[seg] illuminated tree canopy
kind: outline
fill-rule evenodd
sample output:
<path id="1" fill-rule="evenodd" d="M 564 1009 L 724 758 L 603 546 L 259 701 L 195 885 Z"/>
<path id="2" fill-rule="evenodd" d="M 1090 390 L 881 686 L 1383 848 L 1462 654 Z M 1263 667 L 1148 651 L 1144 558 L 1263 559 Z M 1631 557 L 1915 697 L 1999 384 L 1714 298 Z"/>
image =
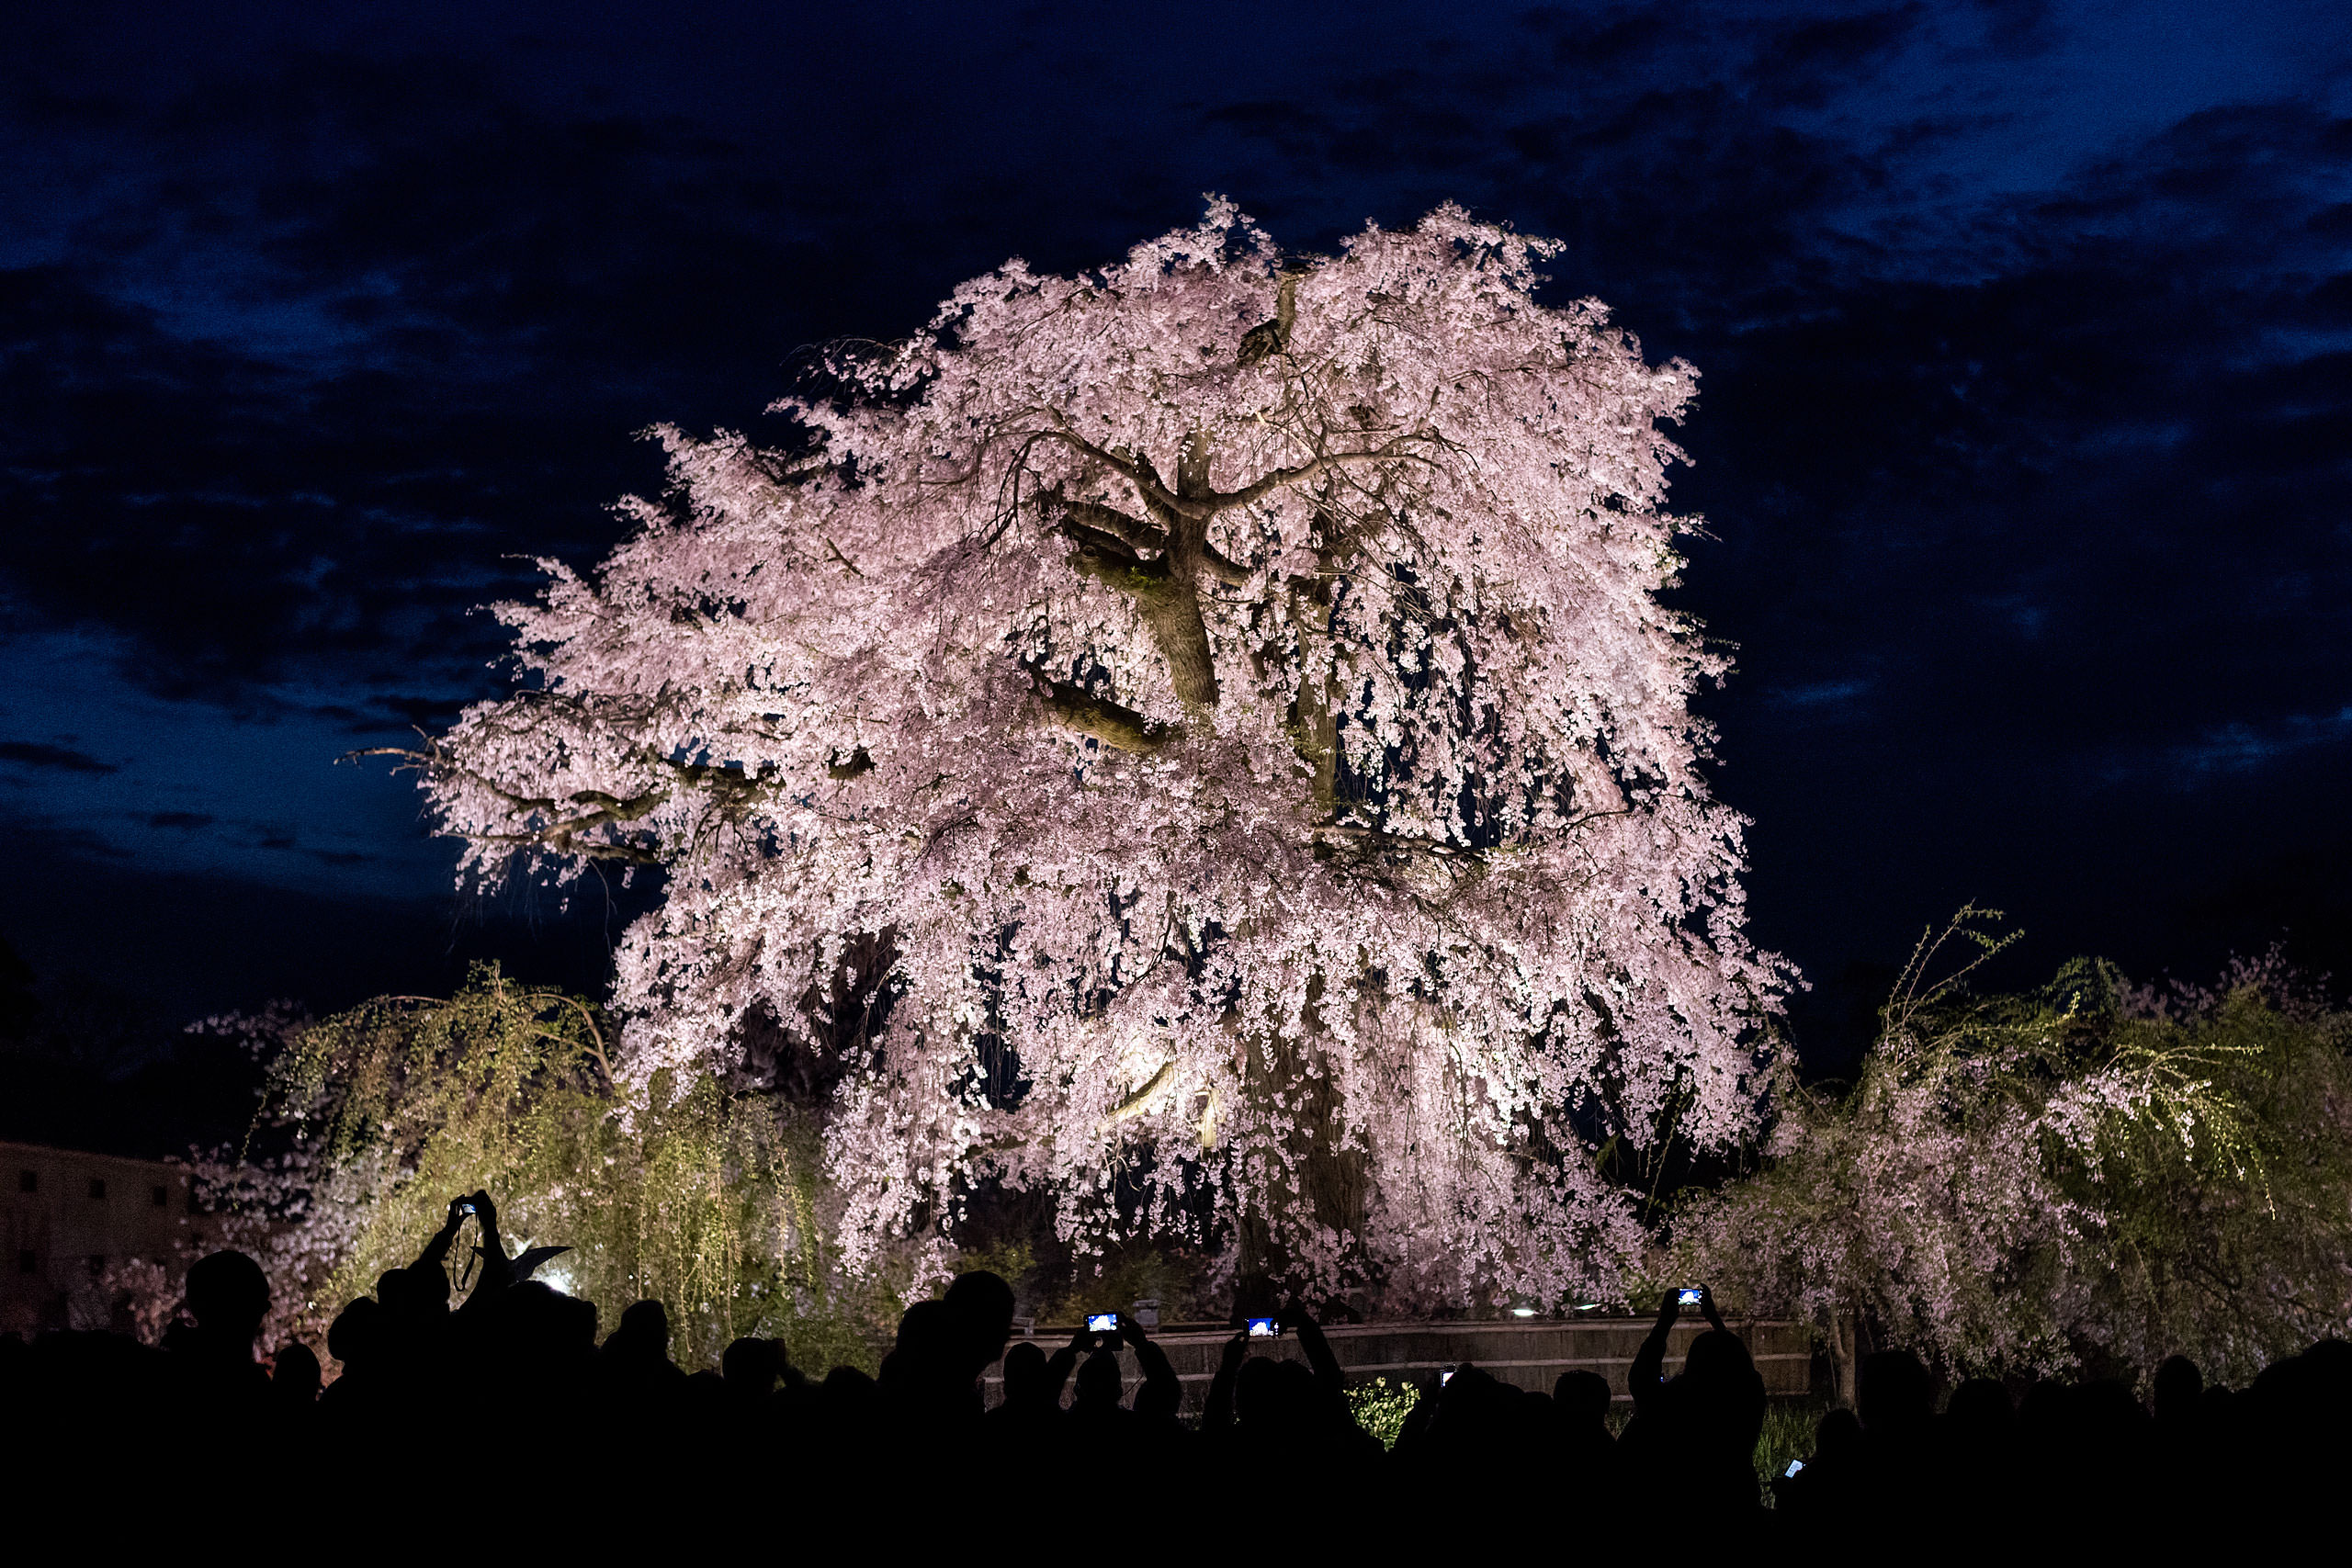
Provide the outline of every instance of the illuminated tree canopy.
<path id="1" fill-rule="evenodd" d="M 762 1019 L 825 1056 L 828 1156 L 853 1260 L 894 1235 L 943 1234 L 977 1182 L 1050 1188 L 1071 1238 L 1144 1228 L 1227 1248 L 1241 1277 L 1329 1292 L 1370 1283 L 1397 1301 L 1566 1295 L 1602 1285 L 1640 1240 L 1630 1204 L 1595 1172 L 1594 1149 L 1611 1136 L 1725 1145 L 1756 1124 L 1761 1019 L 1777 1006 L 1784 968 L 1743 938 L 1741 818 L 1711 797 L 1690 694 L 1725 662 L 1660 596 L 1679 569 L 1664 476 L 1696 373 L 1646 363 L 1598 302 L 1536 303 L 1544 243 L 1441 208 L 1409 233 L 1366 229 L 1330 257 L 1288 258 L 1226 202 L 1203 220 L 1076 276 L 1038 276 L 1019 261 L 963 285 L 913 339 L 830 352 L 822 390 L 777 403 L 792 432 L 774 446 L 666 430 L 671 492 L 625 503 L 635 532 L 590 576 L 554 562 L 540 603 L 508 606 L 526 679 L 419 754 L 425 789 L 477 874 L 564 875 L 600 857 L 662 868 L 665 900 L 629 930 L 617 964 L 621 1078 L 729 1064 Z"/>

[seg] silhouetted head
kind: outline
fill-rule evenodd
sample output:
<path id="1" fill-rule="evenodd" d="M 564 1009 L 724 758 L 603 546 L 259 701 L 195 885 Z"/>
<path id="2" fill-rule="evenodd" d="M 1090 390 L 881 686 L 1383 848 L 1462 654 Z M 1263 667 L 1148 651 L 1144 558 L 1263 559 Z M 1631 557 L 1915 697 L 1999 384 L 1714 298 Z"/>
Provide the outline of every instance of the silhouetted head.
<path id="1" fill-rule="evenodd" d="M 221 1348 L 243 1347 L 248 1355 L 271 1302 L 268 1282 L 258 1263 L 241 1252 L 223 1250 L 207 1256 L 190 1268 L 186 1285 L 186 1306 L 208 1339 Z"/>
<path id="2" fill-rule="evenodd" d="M 1690 1344 L 1682 1374 L 1697 1382 L 1710 1383 L 1746 1379 L 1755 1374 L 1753 1360 L 1744 1343 L 1734 1334 L 1711 1328 L 1699 1334 Z"/>
<path id="3" fill-rule="evenodd" d="M 1016 1405 L 1043 1403 L 1046 1393 L 1047 1359 L 1043 1350 L 1035 1343 L 1024 1341 L 1012 1346 L 1003 1356 L 1003 1380 L 1004 1404 Z"/>
<path id="4" fill-rule="evenodd" d="M 393 1320 L 409 1323 L 436 1317 L 446 1310 L 449 1291 L 447 1277 L 438 1266 L 420 1265 L 388 1271 L 379 1279 L 376 1297 Z"/>
<path id="5" fill-rule="evenodd" d="M 971 1376 L 976 1376 L 1002 1354 L 1009 1337 L 1016 1303 L 1012 1287 L 997 1274 L 983 1269 L 959 1274 L 946 1291 L 943 1303 L 953 1318 L 958 1351 Z"/>
<path id="6" fill-rule="evenodd" d="M 1874 1435 L 1899 1437 L 1916 1435 L 1933 1421 L 1934 1382 L 1917 1355 L 1905 1349 L 1876 1352 L 1863 1359 L 1860 1368 L 1857 1395 L 1858 1415 L 1864 1428 Z"/>
<path id="7" fill-rule="evenodd" d="M 773 1340 L 741 1337 L 729 1345 L 722 1354 L 720 1373 L 729 1391 L 757 1394 L 772 1392 L 780 1374 L 781 1358 Z"/>
<path id="8" fill-rule="evenodd" d="M 1133 1408 L 1137 1416 L 1157 1423 L 1174 1422 L 1182 1404 L 1181 1384 L 1158 1383 L 1147 1379 L 1136 1390 Z"/>
<path id="9" fill-rule="evenodd" d="M 1862 1449 L 1862 1425 L 1852 1410 L 1840 1407 L 1826 1412 L 1816 1425 L 1815 1438 L 1815 1457 L 1816 1461 L 1837 1461 L 1857 1457 Z"/>
<path id="10" fill-rule="evenodd" d="M 819 1386 L 817 1399 L 823 1416 L 820 1427 L 837 1433 L 854 1432 L 871 1418 L 876 1393 L 876 1381 L 861 1371 L 848 1366 L 834 1366 Z"/>
<path id="11" fill-rule="evenodd" d="M 273 1357 L 272 1378 L 273 1390 L 282 1398 L 300 1404 L 306 1404 L 317 1399 L 322 1379 L 322 1369 L 316 1354 L 306 1345 L 297 1341 L 280 1348 Z"/>
<path id="12" fill-rule="evenodd" d="M 1555 1382 L 1553 1397 L 1559 1418 L 1566 1423 L 1579 1427 L 1605 1422 L 1611 1402 L 1611 1392 L 1607 1382 L 1600 1374 L 1586 1370 L 1576 1370 L 1563 1373 Z"/>
<path id="13" fill-rule="evenodd" d="M 1079 1368 L 1075 1382 L 1074 1406 L 1082 1409 L 1098 1409 L 1119 1404 L 1124 1393 L 1120 1367 L 1115 1353 L 1106 1348 L 1095 1350 Z"/>
<path id="14" fill-rule="evenodd" d="M 371 1364 L 381 1347 L 384 1328 L 381 1305 L 374 1298 L 361 1297 L 348 1304 L 337 1316 L 329 1329 L 327 1339 L 329 1353 L 348 1370 Z"/>
<path id="15" fill-rule="evenodd" d="M 624 1310 L 616 1332 L 605 1341 L 605 1352 L 632 1360 L 668 1361 L 670 1328 L 665 1307 L 657 1300 L 640 1300 Z"/>
<path id="16" fill-rule="evenodd" d="M 952 1338 L 955 1319 L 944 1301 L 921 1301 L 911 1304 L 902 1314 L 896 1332 L 895 1347 L 898 1350 L 926 1358 L 934 1356 L 946 1347 Z"/>
<path id="17" fill-rule="evenodd" d="M 2154 1380 L 2154 1401 L 2155 1419 L 2168 1426 L 2194 1419 L 2200 1404 L 2203 1389 L 2203 1376 L 2194 1362 L 2185 1356 L 2176 1355 L 2165 1359 L 2158 1368 Z"/>

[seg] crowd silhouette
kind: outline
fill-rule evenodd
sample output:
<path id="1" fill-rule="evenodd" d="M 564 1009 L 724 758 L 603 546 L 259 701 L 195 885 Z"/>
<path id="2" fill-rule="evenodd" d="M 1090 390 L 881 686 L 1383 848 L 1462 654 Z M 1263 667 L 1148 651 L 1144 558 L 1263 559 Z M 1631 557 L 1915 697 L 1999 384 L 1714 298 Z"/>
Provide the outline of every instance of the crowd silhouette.
<path id="1" fill-rule="evenodd" d="M 488 1195 L 458 1201 L 424 1253 L 335 1316 L 326 1344 L 342 1373 L 322 1388 L 320 1359 L 299 1342 L 257 1359 L 270 1287 L 250 1257 L 215 1252 L 187 1272 L 183 1318 L 155 1348 L 102 1332 L 0 1339 L 0 1472 L 48 1503 L 103 1506 L 137 1490 L 105 1455 L 145 1450 L 158 1465 L 146 1495 L 272 1510 L 282 1519 L 415 1519 L 388 1482 L 457 1477 L 489 1529 L 504 1506 L 616 1530 L 690 1498 L 717 1523 L 748 1525 L 787 1487 L 797 1507 L 863 1530 L 965 1517 L 1048 1546 L 1059 1531 L 1150 1523 L 1195 1527 L 1201 1499 L 1259 1543 L 1295 1538 L 1374 1550 L 1479 1540 L 1627 1546 L 1706 1540 L 1974 1553 L 2030 1545 L 2163 1548 L 2332 1521 L 2352 1429 L 2352 1346 L 2333 1338 L 2270 1366 L 2243 1391 L 2211 1386 L 2181 1357 L 2157 1369 L 2147 1407 L 2121 1382 L 1959 1383 L 1938 1412 L 1936 1380 L 1908 1351 L 1881 1351 L 1861 1363 L 1856 1407 L 1827 1412 L 1802 1464 L 1760 1484 L 1753 1461 L 1769 1402 L 1747 1348 L 1700 1292 L 1707 1325 L 1669 1377 L 1666 1349 L 1683 1303 L 1671 1292 L 1625 1380 L 1632 1417 L 1613 1431 L 1614 1388 L 1593 1371 L 1566 1372 L 1549 1394 L 1524 1391 L 1472 1365 L 1430 1382 L 1389 1450 L 1353 1420 L 1341 1366 L 1311 1315 L 1283 1314 L 1304 1359 L 1253 1356 L 1245 1335 L 1229 1341 L 1196 1418 L 1165 1353 L 1132 1320 L 1053 1346 L 1012 1337 L 1014 1293 L 997 1275 L 973 1271 L 906 1311 L 876 1377 L 845 1366 L 808 1380 L 771 1339 L 737 1339 L 712 1371 L 679 1368 L 662 1304 L 639 1301 L 600 1341 L 596 1307 L 527 1277 L 537 1258 L 508 1259 Z M 480 1219 L 479 1279 L 455 1309 L 447 1258 L 466 1217 Z M 983 1373 L 1001 1361 L 1001 1401 L 984 1409 Z M 1115 1351 L 1125 1347 L 1141 1373 L 1131 1388 Z"/>

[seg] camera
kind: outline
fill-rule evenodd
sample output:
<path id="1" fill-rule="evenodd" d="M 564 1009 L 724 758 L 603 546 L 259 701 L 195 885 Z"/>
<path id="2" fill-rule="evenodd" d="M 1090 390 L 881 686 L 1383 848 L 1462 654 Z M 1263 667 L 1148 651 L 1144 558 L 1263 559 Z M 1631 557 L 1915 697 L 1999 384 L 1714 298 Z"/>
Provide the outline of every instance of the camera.
<path id="1" fill-rule="evenodd" d="M 1249 1338 L 1276 1338 L 1282 1336 L 1282 1329 L 1277 1318 L 1271 1316 L 1252 1316 L 1246 1319 L 1246 1334 Z"/>
<path id="2" fill-rule="evenodd" d="M 1115 1312 L 1088 1314 L 1085 1325 L 1088 1331 L 1091 1333 L 1115 1336 L 1121 1331 L 1120 1314 Z"/>
<path id="3" fill-rule="evenodd" d="M 1684 1287 L 1679 1292 L 1679 1304 L 1687 1306 L 1697 1305 L 1702 1303 L 1704 1292 L 1702 1287 Z"/>

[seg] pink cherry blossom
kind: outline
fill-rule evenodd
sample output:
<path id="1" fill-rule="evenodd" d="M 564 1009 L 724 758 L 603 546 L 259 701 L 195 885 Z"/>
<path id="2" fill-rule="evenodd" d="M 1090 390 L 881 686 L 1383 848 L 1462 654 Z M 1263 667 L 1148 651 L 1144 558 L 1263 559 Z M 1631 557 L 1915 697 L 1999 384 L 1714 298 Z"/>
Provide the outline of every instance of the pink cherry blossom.
<path id="1" fill-rule="evenodd" d="M 538 603 L 503 605 L 523 673 L 515 694 L 475 707 L 418 759 L 433 807 L 475 876 L 569 877 L 597 857 L 662 868 L 664 902 L 629 929 L 616 963 L 623 1078 L 726 1065 L 752 1010 L 793 1021 L 859 936 L 885 935 L 888 971 L 848 976 L 848 994 L 888 1010 L 833 1093 L 827 1145 L 853 1264 L 895 1235 L 948 1234 L 975 1181 L 1049 1188 L 1066 1236 L 1091 1245 L 1136 1226 L 1215 1245 L 1258 1227 L 1293 1281 L 1331 1291 L 1370 1281 L 1403 1303 L 1603 1292 L 1641 1242 L 1630 1202 L 1593 1172 L 1598 1140 L 1679 1134 L 1718 1147 L 1753 1130 L 1764 1063 L 1758 1036 L 1790 973 L 1743 938 L 1741 818 L 1712 798 L 1692 692 L 1727 669 L 1693 621 L 1660 603 L 1680 567 L 1665 479 L 1696 372 L 1650 364 L 1597 300 L 1539 304 L 1537 264 L 1555 248 L 1442 207 L 1408 233 L 1366 228 L 1332 257 L 1292 258 L 1225 201 L 1094 272 L 1046 276 L 1016 261 L 964 285 L 905 343 L 830 352 L 823 388 L 776 403 L 788 427 L 773 444 L 663 429 L 670 491 L 622 503 L 633 532 L 592 574 L 552 562 Z M 1018 1095 L 984 1069 L 1017 1060 Z"/>

